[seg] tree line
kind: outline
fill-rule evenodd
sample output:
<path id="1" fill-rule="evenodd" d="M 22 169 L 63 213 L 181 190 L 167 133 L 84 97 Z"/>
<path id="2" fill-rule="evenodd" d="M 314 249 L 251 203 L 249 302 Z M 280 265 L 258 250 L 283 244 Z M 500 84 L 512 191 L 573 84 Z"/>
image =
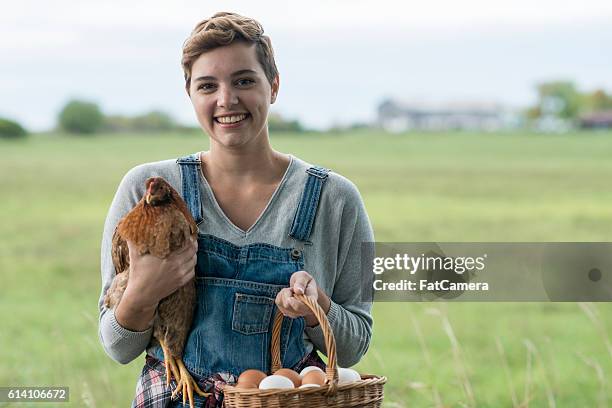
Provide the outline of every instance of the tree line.
<path id="1" fill-rule="evenodd" d="M 146 132 L 193 131 L 199 129 L 198 127 L 185 126 L 179 123 L 170 115 L 162 111 L 155 110 L 137 115 L 105 115 L 96 103 L 83 100 L 71 100 L 64 105 L 57 117 L 57 130 L 76 135 L 90 135 L 98 133 L 129 132 Z M 267 118 L 270 131 L 287 132 L 301 132 L 305 130 L 298 120 L 287 120 L 278 114 L 273 113 Z M 26 136 L 28 131 L 16 121 L 0 118 L 0 137 L 15 138 Z"/>
<path id="2" fill-rule="evenodd" d="M 88 135 L 103 132 L 107 133 L 118 132 L 148 132 L 193 131 L 199 128 L 182 125 L 176 122 L 172 116 L 162 111 L 155 110 L 138 115 L 105 115 L 96 103 L 82 100 L 70 100 L 61 110 L 57 119 L 57 129 L 71 134 L 82 135 Z M 572 81 L 550 81 L 537 84 L 537 102 L 523 111 L 525 119 L 532 120 L 544 119 L 552 117 L 575 123 L 587 115 L 600 112 L 612 112 L 612 95 L 601 89 L 597 89 L 590 91 L 580 91 Z M 278 114 L 272 113 L 267 120 L 271 132 L 302 132 L 307 130 L 298 120 L 287 120 Z M 0 137 L 9 138 L 17 138 L 27 135 L 27 130 L 17 122 L 6 118 L 0 118 Z"/>
<path id="3" fill-rule="evenodd" d="M 553 81 L 540 83 L 537 87 L 537 92 L 538 98 L 536 104 L 530 107 L 526 112 L 527 118 L 532 119 L 540 118 L 548 115 L 570 120 L 580 119 L 581 116 L 588 114 L 612 110 L 612 96 L 602 89 L 597 89 L 590 91 L 581 91 L 577 88 L 576 84 L 570 81 Z"/>

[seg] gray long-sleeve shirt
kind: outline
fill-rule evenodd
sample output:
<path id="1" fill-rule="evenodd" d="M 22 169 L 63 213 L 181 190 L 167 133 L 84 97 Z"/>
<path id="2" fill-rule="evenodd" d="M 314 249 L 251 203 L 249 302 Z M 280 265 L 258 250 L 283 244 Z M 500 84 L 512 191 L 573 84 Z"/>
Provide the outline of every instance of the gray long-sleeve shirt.
<path id="1" fill-rule="evenodd" d="M 327 315 L 336 340 L 338 365 L 348 367 L 357 363 L 368 349 L 372 330 L 371 303 L 361 301 L 361 242 L 374 242 L 373 232 L 359 191 L 353 183 L 339 174 L 331 172 L 322 190 L 319 206 L 310 239 L 312 244 L 304 247 L 304 269 L 312 275 L 321 289 L 331 297 L 331 306 Z M 102 292 L 99 301 L 99 337 L 107 355 L 124 365 L 139 356 L 149 345 L 153 329 L 137 332 L 124 328 L 117 322 L 113 310 L 107 310 L 103 304 L 103 296 L 116 273 L 111 258 L 112 235 L 119 220 L 134 207 L 144 194 L 144 183 L 147 178 L 155 176 L 163 177 L 182 195 L 181 170 L 174 159 L 140 165 L 130 170 L 121 181 L 106 218 L 101 247 Z M 280 183 L 267 206 L 253 226 L 246 232 L 233 225 L 219 206 L 205 178 L 201 177 L 200 190 L 206 219 L 199 227 L 199 233 L 215 235 L 236 245 L 245 245 L 262 242 L 281 247 L 291 247 L 295 241 L 288 235 L 307 177 L 306 171 L 311 165 L 298 158 L 290 155 L 290 163 Z M 315 347 L 326 354 L 325 343 L 320 326 L 305 329 L 304 339 L 309 352 Z"/>

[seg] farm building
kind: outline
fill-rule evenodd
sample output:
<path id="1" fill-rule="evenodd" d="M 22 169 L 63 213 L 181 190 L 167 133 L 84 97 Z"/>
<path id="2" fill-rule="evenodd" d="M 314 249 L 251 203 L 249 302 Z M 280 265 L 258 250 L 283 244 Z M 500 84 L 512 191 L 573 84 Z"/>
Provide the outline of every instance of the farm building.
<path id="1" fill-rule="evenodd" d="M 380 126 L 389 131 L 398 132 L 414 130 L 436 131 L 461 130 L 495 131 L 516 126 L 518 118 L 500 105 L 495 103 L 488 103 L 470 102 L 460 103 L 430 104 L 418 102 L 414 103 L 401 102 L 393 100 L 387 100 L 378 105 L 378 121 Z"/>
<path id="2" fill-rule="evenodd" d="M 579 122 L 581 128 L 592 129 L 612 129 L 612 110 L 606 110 L 608 111 L 603 111 L 582 115 Z"/>

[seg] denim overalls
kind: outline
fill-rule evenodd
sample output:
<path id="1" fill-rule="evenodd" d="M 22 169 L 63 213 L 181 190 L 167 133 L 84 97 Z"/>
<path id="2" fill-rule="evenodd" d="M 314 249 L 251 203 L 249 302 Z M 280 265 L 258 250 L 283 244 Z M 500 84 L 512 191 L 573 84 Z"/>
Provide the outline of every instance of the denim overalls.
<path id="1" fill-rule="evenodd" d="M 270 347 L 273 317 L 276 312 L 275 299 L 278 292 L 289 285 L 290 275 L 304 268 L 303 247 L 307 244 L 316 216 L 316 212 L 322 188 L 330 170 L 319 167 L 312 167 L 307 170 L 308 176 L 289 234 L 296 244 L 291 248 L 281 248 L 265 243 L 260 243 L 238 246 L 218 237 L 206 234 L 199 234 L 196 272 L 197 302 L 192 328 L 185 347 L 183 361 L 190 371 L 200 377 L 206 377 L 218 373 L 226 373 L 236 377 L 247 369 L 258 369 L 269 373 L 271 364 Z M 199 156 L 195 154 L 177 159 L 182 177 L 183 197 L 198 225 L 204 220 L 199 187 L 201 181 Z M 294 367 L 306 354 L 303 336 L 305 322 L 303 318 L 291 319 L 285 317 L 281 332 L 281 361 L 283 367 Z M 159 345 L 155 350 L 155 357 L 163 361 L 163 353 Z"/>

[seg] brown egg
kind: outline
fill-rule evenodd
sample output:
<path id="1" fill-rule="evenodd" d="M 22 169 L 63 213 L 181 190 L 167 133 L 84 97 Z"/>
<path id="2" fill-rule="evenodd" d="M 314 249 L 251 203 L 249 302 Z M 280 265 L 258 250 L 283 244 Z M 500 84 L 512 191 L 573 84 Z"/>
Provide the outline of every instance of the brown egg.
<path id="1" fill-rule="evenodd" d="M 308 372 L 303 376 L 302 380 L 302 384 L 316 384 L 322 386 L 325 384 L 326 377 L 325 373 L 322 372 L 317 370 L 313 370 Z"/>
<path id="2" fill-rule="evenodd" d="M 254 389 L 258 388 L 258 385 L 254 383 L 243 381 L 238 383 L 234 386 L 237 388 L 244 389 Z"/>
<path id="3" fill-rule="evenodd" d="M 273 373 L 276 375 L 280 375 L 285 377 L 291 380 L 296 388 L 297 388 L 302 384 L 301 379 L 299 375 L 296 371 L 286 368 L 282 368 Z"/>
<path id="4" fill-rule="evenodd" d="M 241 384 L 241 388 L 258 388 L 259 384 L 263 378 L 267 377 L 267 374 L 259 370 L 254 369 L 250 369 L 243 372 L 239 377 L 237 382 L 237 386 Z M 242 384 L 253 384 L 253 387 L 242 386 Z"/>

